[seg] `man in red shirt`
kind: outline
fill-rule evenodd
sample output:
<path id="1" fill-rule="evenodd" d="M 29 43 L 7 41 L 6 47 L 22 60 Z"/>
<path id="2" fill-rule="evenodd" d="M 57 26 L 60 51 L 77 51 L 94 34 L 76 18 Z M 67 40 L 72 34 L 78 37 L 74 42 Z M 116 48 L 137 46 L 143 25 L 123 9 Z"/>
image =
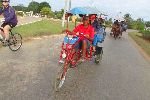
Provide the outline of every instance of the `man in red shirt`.
<path id="1" fill-rule="evenodd" d="M 85 16 L 84 18 L 83 16 L 83 24 L 78 25 L 73 31 L 73 34 L 77 35 L 82 37 L 84 34 L 85 38 L 84 40 L 83 38 L 82 45 L 83 55 L 83 59 L 85 59 L 86 51 L 86 50 L 88 46 L 89 40 L 92 41 L 93 41 L 94 37 L 94 28 L 90 25 L 89 21 L 89 17 Z"/>

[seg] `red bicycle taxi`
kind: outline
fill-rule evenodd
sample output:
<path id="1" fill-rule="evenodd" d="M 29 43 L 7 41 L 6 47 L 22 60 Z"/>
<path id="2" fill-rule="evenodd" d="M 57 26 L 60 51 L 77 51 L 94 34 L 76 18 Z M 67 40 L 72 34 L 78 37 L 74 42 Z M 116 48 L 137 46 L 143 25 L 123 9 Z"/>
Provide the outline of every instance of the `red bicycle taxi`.
<path id="1" fill-rule="evenodd" d="M 61 68 L 57 74 L 55 80 L 56 78 L 55 83 L 55 90 L 58 91 L 60 90 L 64 83 L 66 78 L 67 72 L 69 68 L 74 68 L 78 65 L 82 63 L 80 60 L 82 56 L 82 49 L 80 49 L 80 43 L 83 39 L 87 39 L 86 38 L 83 34 L 84 33 L 79 33 L 80 35 L 81 36 L 75 35 L 74 36 L 72 32 L 68 30 L 68 28 L 63 32 L 66 34 L 66 35 L 63 42 L 61 47 L 62 49 L 60 55 L 60 57 L 59 62 L 61 66 L 62 64 Z M 92 60 L 93 56 L 95 57 L 95 63 L 98 64 L 99 64 L 102 59 L 103 51 L 102 47 L 96 47 L 96 52 L 93 52 L 93 49 L 92 42 L 93 41 L 89 40 L 90 41 L 90 45 L 88 49 L 86 51 L 86 60 L 88 61 Z M 67 21 L 67 25 L 68 27 L 68 22 Z"/>

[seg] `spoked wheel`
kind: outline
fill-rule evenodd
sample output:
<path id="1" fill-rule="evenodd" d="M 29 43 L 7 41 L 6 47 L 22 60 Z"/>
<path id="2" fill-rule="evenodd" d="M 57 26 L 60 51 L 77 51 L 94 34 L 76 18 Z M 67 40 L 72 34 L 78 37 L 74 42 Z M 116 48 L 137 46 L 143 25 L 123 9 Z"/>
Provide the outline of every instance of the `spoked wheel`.
<path id="1" fill-rule="evenodd" d="M 22 45 L 22 36 L 20 34 L 16 33 L 12 35 L 11 34 L 9 41 L 9 47 L 12 51 L 16 51 L 19 50 Z"/>
<path id="2" fill-rule="evenodd" d="M 100 64 L 102 60 L 103 53 L 103 49 L 101 49 L 101 52 L 95 55 L 95 64 Z"/>
<path id="3" fill-rule="evenodd" d="M 63 64 L 65 65 L 61 66 L 61 68 L 57 74 L 55 80 L 55 91 L 58 92 L 59 92 L 62 87 L 64 84 L 66 77 L 66 76 L 68 69 L 68 64 Z"/>

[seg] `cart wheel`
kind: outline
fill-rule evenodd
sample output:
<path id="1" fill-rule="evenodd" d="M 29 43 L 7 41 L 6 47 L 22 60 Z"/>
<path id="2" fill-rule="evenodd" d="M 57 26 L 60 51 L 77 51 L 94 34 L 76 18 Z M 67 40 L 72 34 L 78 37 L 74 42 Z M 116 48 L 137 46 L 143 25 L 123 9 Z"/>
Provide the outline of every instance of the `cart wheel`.
<path id="1" fill-rule="evenodd" d="M 103 50 L 102 50 L 100 54 L 95 55 L 95 64 L 100 64 L 102 60 Z"/>

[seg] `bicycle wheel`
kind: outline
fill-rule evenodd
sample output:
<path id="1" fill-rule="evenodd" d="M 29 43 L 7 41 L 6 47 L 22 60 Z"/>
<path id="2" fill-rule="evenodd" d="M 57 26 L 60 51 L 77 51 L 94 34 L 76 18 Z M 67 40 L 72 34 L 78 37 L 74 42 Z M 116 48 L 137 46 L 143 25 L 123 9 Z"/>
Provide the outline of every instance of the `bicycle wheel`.
<path id="1" fill-rule="evenodd" d="M 11 34 L 9 41 L 9 46 L 10 50 L 15 51 L 16 51 L 20 49 L 22 45 L 22 36 L 20 34 L 16 33 L 15 34 Z"/>
<path id="2" fill-rule="evenodd" d="M 61 68 L 57 74 L 55 80 L 55 91 L 57 92 L 61 89 L 64 84 L 66 77 L 67 72 L 68 70 L 68 66 L 70 66 L 66 63 L 62 66 L 61 67 Z"/>
<path id="3" fill-rule="evenodd" d="M 101 52 L 95 55 L 95 64 L 100 64 L 102 60 L 103 50 L 102 48 Z"/>

